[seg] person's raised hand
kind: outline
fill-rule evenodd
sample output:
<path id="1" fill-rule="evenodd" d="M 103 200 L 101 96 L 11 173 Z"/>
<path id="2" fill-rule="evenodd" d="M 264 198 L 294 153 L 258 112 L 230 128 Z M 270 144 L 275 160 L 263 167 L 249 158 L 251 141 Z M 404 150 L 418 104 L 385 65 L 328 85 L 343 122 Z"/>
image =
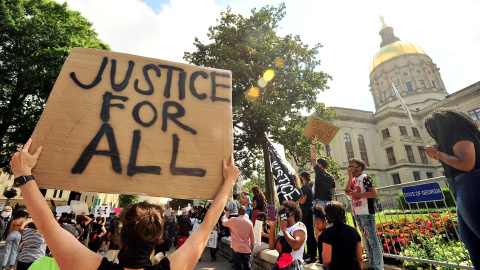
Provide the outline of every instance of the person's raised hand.
<path id="1" fill-rule="evenodd" d="M 316 134 L 313 136 L 312 144 L 316 144 L 318 137 Z"/>
<path id="2" fill-rule="evenodd" d="M 10 165 L 15 177 L 16 178 L 21 176 L 30 175 L 33 168 L 36 164 L 39 156 L 43 148 L 42 146 L 38 147 L 33 155 L 28 152 L 32 142 L 31 137 L 24 146 L 20 152 L 15 153 L 11 161 L 10 160 Z"/>
<path id="3" fill-rule="evenodd" d="M 238 167 L 237 168 L 234 164 L 233 154 L 231 154 L 229 159 L 227 162 L 224 158 L 223 161 L 223 176 L 225 181 L 227 182 L 231 182 L 232 186 L 236 182 L 240 174 Z"/>
<path id="4" fill-rule="evenodd" d="M 437 148 L 428 146 L 424 146 L 426 147 L 422 147 L 423 149 L 429 157 L 435 160 L 439 159 L 438 158 L 437 154 L 439 150 Z"/>
<path id="5" fill-rule="evenodd" d="M 271 227 L 269 228 L 275 228 L 276 226 L 277 217 L 275 216 L 276 217 L 272 220 L 269 215 L 268 220 L 268 222 L 267 220 L 269 226 Z"/>

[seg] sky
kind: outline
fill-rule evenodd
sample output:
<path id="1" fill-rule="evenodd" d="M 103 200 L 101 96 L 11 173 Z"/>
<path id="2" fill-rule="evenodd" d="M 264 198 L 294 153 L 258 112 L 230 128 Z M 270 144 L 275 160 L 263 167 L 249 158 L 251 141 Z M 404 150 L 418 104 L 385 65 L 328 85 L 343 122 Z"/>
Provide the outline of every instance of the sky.
<path id="1" fill-rule="evenodd" d="M 109 45 L 113 51 L 155 58 L 177 62 L 184 62 L 183 57 L 184 52 L 194 52 L 195 48 L 193 44 L 196 36 L 204 43 L 209 43 L 207 35 L 209 26 L 216 25 L 221 13 L 230 5 L 233 12 L 249 16 L 253 7 L 258 9 L 267 5 L 277 6 L 282 2 L 286 4 L 286 16 L 280 23 L 279 35 L 283 36 L 288 34 L 299 35 L 304 43 L 313 46 L 320 42 L 323 46 L 316 57 L 322 61 L 319 70 L 327 73 L 334 78 L 326 84 L 330 87 L 317 97 L 318 101 L 330 106 L 358 109 L 368 111 L 375 111 L 373 100 L 369 90 L 369 65 L 379 48 L 381 39 L 378 33 L 381 27 L 379 15 L 384 16 L 386 23 L 394 28 L 394 34 L 402 40 L 420 45 L 440 69 L 441 75 L 448 92 L 453 93 L 479 81 L 478 63 L 480 63 L 480 20 L 477 19 L 480 8 L 480 0 L 461 0 L 457 1 L 431 0 L 405 0 L 401 1 L 379 0 L 360 1 L 356 0 L 287 0 L 283 1 L 246 0 L 67 0 L 70 9 L 79 11 L 92 23 L 101 40 Z M 62 3 L 66 0 L 56 0 Z"/>

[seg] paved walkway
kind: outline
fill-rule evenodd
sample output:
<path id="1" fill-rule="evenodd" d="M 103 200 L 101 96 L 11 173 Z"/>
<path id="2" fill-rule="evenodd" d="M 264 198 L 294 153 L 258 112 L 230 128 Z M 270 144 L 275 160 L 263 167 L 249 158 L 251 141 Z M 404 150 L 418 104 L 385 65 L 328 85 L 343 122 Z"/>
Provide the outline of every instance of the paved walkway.
<path id="1" fill-rule="evenodd" d="M 233 264 L 228 263 L 228 260 L 217 252 L 217 260 L 213 262 L 211 261 L 210 256 L 210 252 L 209 248 L 205 248 L 201 258 L 201 261 L 197 263 L 196 267 L 193 269 L 198 270 L 209 270 L 213 269 L 218 270 L 232 270 L 234 269 L 230 266 Z"/>

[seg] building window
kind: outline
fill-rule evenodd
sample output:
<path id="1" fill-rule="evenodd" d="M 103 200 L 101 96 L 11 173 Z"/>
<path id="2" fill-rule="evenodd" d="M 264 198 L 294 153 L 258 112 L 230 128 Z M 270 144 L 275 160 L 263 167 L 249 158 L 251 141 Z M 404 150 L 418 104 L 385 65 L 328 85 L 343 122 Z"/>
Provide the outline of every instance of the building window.
<path id="1" fill-rule="evenodd" d="M 325 147 L 326 153 L 328 157 L 332 157 L 331 149 L 330 145 L 325 145 Z"/>
<path id="2" fill-rule="evenodd" d="M 362 135 L 358 135 L 358 138 L 357 136 L 360 151 L 361 159 L 365 162 L 368 167 L 369 165 L 369 163 L 366 148 L 364 138 Z"/>
<path id="3" fill-rule="evenodd" d="M 406 77 L 408 76 L 408 73 L 404 72 L 406 73 L 403 73 L 403 76 Z"/>
<path id="4" fill-rule="evenodd" d="M 385 91 L 384 94 L 385 100 L 387 100 L 389 96 L 387 91 Z"/>
<path id="5" fill-rule="evenodd" d="M 388 128 L 387 128 L 383 130 L 382 129 L 382 133 L 383 139 L 389 138 L 390 136 Z"/>
<path id="6" fill-rule="evenodd" d="M 392 75 L 391 80 L 394 81 L 395 79 L 394 75 L 393 77 Z"/>
<path id="7" fill-rule="evenodd" d="M 63 190 L 60 190 L 59 194 L 59 198 L 62 198 L 63 192 Z"/>
<path id="8" fill-rule="evenodd" d="M 426 172 L 427 178 L 433 178 L 433 172 L 427 172 L 427 174 Z"/>
<path id="9" fill-rule="evenodd" d="M 414 137 L 420 137 L 420 135 L 418 129 L 416 127 L 412 127 L 412 132 Z"/>
<path id="10" fill-rule="evenodd" d="M 432 84 L 433 88 L 436 88 L 434 81 L 432 81 Z"/>
<path id="11" fill-rule="evenodd" d="M 388 160 L 390 165 L 395 165 L 396 163 L 396 161 L 394 152 L 393 147 L 391 147 L 386 149 Z"/>
<path id="12" fill-rule="evenodd" d="M 416 70 L 416 74 L 420 74 L 422 73 L 418 70 Z"/>
<path id="13" fill-rule="evenodd" d="M 417 181 L 421 180 L 420 173 L 421 172 L 413 172 L 414 180 Z"/>
<path id="14" fill-rule="evenodd" d="M 407 89 L 409 92 L 413 91 L 413 88 L 411 82 L 407 82 L 406 85 Z"/>
<path id="15" fill-rule="evenodd" d="M 480 108 L 476 108 L 476 109 L 469 111 L 468 113 L 472 118 L 475 121 L 480 119 Z"/>
<path id="16" fill-rule="evenodd" d="M 87 201 L 88 196 L 85 196 L 85 204 Z"/>
<path id="17" fill-rule="evenodd" d="M 404 136 L 408 136 L 407 131 L 405 126 L 399 126 L 400 132 L 401 135 Z"/>
<path id="18" fill-rule="evenodd" d="M 92 196 L 92 202 L 94 202 L 94 196 Z"/>
<path id="19" fill-rule="evenodd" d="M 54 190 L 53 197 L 54 198 L 56 198 L 57 194 L 57 190 Z"/>
<path id="20" fill-rule="evenodd" d="M 415 163 L 415 161 L 413 153 L 411 146 L 412 145 L 405 145 L 405 149 L 407 154 L 407 157 L 410 163 Z"/>
<path id="21" fill-rule="evenodd" d="M 419 80 L 419 82 L 421 89 L 426 89 L 426 88 L 425 84 L 423 80 Z"/>
<path id="22" fill-rule="evenodd" d="M 399 174 L 392 174 L 393 183 L 396 184 L 401 184 L 401 182 Z"/>
<path id="23" fill-rule="evenodd" d="M 350 135 L 347 133 L 345 133 L 344 135 L 345 149 L 346 147 L 347 160 L 351 159 L 349 158 L 354 158 L 354 156 L 352 144 Z"/>
<path id="24" fill-rule="evenodd" d="M 421 146 L 418 146 L 418 150 L 421 158 L 421 162 L 424 164 L 428 164 L 428 161 L 427 156 L 425 152 Z"/>

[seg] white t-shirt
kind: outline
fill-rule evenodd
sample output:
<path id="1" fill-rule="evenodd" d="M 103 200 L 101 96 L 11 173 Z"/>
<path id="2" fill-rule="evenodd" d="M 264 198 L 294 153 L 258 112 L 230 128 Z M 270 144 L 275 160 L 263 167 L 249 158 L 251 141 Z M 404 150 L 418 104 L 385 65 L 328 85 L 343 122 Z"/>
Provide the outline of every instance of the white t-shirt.
<path id="1" fill-rule="evenodd" d="M 307 240 L 307 233 L 305 225 L 301 222 L 297 222 L 297 223 L 287 228 L 287 232 L 293 237 L 295 231 L 300 230 L 304 231 L 305 233 L 305 239 L 301 246 L 298 250 L 292 250 L 291 255 L 293 259 L 294 260 L 298 260 L 303 261 L 303 255 L 305 247 L 305 244 Z M 283 231 L 280 230 L 278 236 L 283 236 Z"/>

